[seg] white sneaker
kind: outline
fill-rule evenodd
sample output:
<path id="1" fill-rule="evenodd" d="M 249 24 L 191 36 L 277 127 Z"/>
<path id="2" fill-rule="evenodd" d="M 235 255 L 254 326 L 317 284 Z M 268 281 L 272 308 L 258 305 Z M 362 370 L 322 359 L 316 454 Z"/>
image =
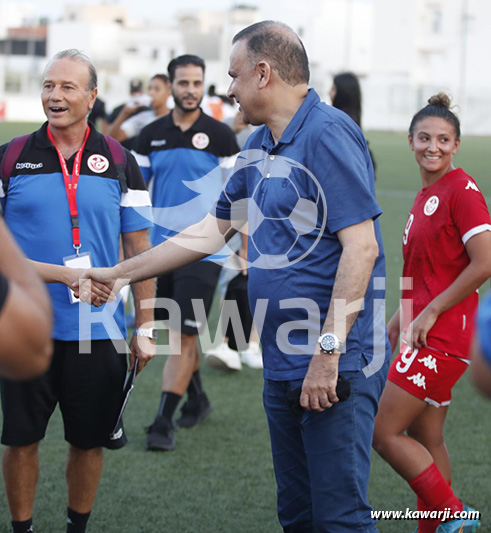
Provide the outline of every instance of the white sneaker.
<path id="1" fill-rule="evenodd" d="M 223 342 L 216 347 L 208 351 L 205 356 L 205 360 L 210 367 L 223 370 L 233 370 L 238 371 L 242 369 L 241 361 L 238 352 L 229 348 L 228 344 Z"/>
<path id="2" fill-rule="evenodd" d="M 263 362 L 261 348 L 257 342 L 250 342 L 247 350 L 240 353 L 240 357 L 243 363 L 254 369 L 263 369 Z"/>

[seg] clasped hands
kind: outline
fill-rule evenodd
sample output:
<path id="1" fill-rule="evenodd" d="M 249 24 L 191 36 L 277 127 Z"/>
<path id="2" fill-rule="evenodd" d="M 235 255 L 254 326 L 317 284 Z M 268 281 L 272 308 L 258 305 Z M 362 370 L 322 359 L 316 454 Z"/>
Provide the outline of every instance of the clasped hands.
<path id="1" fill-rule="evenodd" d="M 71 287 L 77 297 L 82 301 L 98 307 L 107 302 L 111 302 L 116 300 L 117 295 L 122 288 L 129 283 L 129 280 L 122 280 L 116 278 L 111 268 L 93 268 L 80 271 L 76 280 L 72 283 Z"/>

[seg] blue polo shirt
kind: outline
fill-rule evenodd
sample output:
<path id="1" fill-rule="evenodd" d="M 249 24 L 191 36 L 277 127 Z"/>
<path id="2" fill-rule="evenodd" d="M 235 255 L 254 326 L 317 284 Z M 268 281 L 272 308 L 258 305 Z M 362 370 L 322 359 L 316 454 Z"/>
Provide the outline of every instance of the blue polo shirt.
<path id="1" fill-rule="evenodd" d="M 301 379 L 305 375 L 327 313 L 342 248 L 335 232 L 373 218 L 380 252 L 376 262 L 365 298 L 364 308 L 359 314 L 348 336 L 346 353 L 340 359 L 340 371 L 361 370 L 373 359 L 375 343 L 373 335 L 383 336 L 377 345 L 384 359 L 391 358 L 385 328 L 384 306 L 385 290 L 385 259 L 378 218 L 382 212 L 375 199 L 373 167 L 365 139 L 359 128 L 347 115 L 321 102 L 315 91 L 311 89 L 276 145 L 269 129 L 264 125 L 251 135 L 237 161 L 234 171 L 218 201 L 213 212 L 217 218 L 228 219 L 243 218 L 246 209 L 249 225 L 249 296 L 252 310 L 258 322 L 263 346 L 265 378 L 275 380 Z M 265 310 L 264 324 L 259 316 Z"/>
<path id="2" fill-rule="evenodd" d="M 18 244 L 28 258 L 41 262 L 62 265 L 63 259 L 74 254 L 69 207 L 58 155 L 48 138 L 45 124 L 30 136 L 6 184 L 4 207 L 5 220 Z M 120 234 L 152 228 L 150 199 L 137 163 L 130 153 L 126 152 L 126 173 L 128 190 L 123 194 L 118 178 L 117 170 L 104 137 L 92 127 L 82 157 L 80 175 L 77 191 L 77 202 L 81 242 L 81 252 L 90 252 L 93 267 L 108 267 L 117 264 L 120 259 Z M 123 304 L 121 300 L 106 304 L 98 308 L 92 307 L 85 303 L 71 303 L 67 286 L 59 283 L 48 284 L 55 319 L 52 338 L 64 341 L 114 339 L 126 338 L 126 329 Z M 94 154 L 106 161 L 108 167 L 103 171 L 90 162 Z M 68 171 L 72 174 L 75 154 L 67 161 Z M 0 165 L 7 146 L 3 144 L 0 148 Z M 103 312 L 107 318 L 102 322 Z"/>
<path id="3" fill-rule="evenodd" d="M 198 118 L 190 128 L 184 131 L 174 123 L 172 113 L 160 118 L 143 128 L 136 143 L 135 152 L 145 181 L 150 183 L 150 187 L 155 225 L 151 232 L 151 240 L 154 247 L 187 227 L 200 221 L 207 215 L 223 188 L 228 172 L 220 166 L 222 159 L 236 155 L 240 150 L 237 144 L 234 132 L 227 126 L 202 112 Z M 222 252 L 206 259 L 211 260 L 226 257 L 227 253 L 225 248 Z"/>
<path id="4" fill-rule="evenodd" d="M 491 292 L 479 307 L 478 316 L 478 338 L 482 353 L 487 362 L 491 365 Z"/>

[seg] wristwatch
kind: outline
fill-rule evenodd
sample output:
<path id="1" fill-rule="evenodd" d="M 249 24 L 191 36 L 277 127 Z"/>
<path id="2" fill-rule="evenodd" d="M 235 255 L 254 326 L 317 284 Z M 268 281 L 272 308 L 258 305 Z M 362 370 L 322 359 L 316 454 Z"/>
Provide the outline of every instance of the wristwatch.
<path id="1" fill-rule="evenodd" d="M 320 346 L 321 352 L 326 354 L 331 355 L 336 351 L 341 351 L 342 346 L 337 336 L 333 333 L 325 333 L 319 336 L 318 342 Z"/>
<path id="2" fill-rule="evenodd" d="M 135 328 L 133 334 L 135 336 L 147 337 L 156 341 L 158 337 L 158 330 L 155 328 Z"/>

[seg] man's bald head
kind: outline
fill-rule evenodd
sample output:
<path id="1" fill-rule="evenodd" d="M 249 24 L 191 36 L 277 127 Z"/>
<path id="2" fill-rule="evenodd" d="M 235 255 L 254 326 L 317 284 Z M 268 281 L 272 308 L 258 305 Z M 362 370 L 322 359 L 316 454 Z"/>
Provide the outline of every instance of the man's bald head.
<path id="1" fill-rule="evenodd" d="M 308 84 L 310 75 L 307 55 L 302 42 L 295 32 L 285 24 L 273 21 L 262 21 L 249 26 L 233 37 L 232 45 L 242 40 L 246 42 L 246 49 L 251 62 L 267 61 L 273 69 L 286 84 L 293 86 L 300 84 Z"/>

